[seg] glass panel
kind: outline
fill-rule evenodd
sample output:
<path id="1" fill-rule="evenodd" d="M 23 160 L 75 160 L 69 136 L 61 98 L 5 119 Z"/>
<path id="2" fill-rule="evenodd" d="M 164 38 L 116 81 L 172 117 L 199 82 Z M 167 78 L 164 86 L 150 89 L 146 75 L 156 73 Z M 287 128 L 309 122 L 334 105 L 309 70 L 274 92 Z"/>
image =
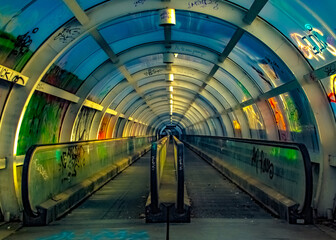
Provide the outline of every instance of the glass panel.
<path id="1" fill-rule="evenodd" d="M 230 106 L 226 99 L 218 92 L 218 89 L 211 87 L 213 86 L 208 85 L 204 88 L 208 91 L 218 99 L 222 104 L 225 108 L 226 109 L 230 108 Z"/>
<path id="2" fill-rule="evenodd" d="M 68 101 L 47 94 L 36 91 L 31 98 L 26 111 L 21 125 L 20 130 L 17 149 L 17 155 L 25 154 L 29 147 L 35 144 L 42 144 L 57 143 L 59 142 L 59 138 L 61 126 L 65 113 L 69 105 Z"/>
<path id="3" fill-rule="evenodd" d="M 295 142 L 304 143 L 308 149 L 312 152 L 317 152 L 319 151 L 317 134 L 315 125 L 314 117 L 310 107 L 310 105 L 303 91 L 301 90 L 296 90 L 283 94 L 279 96 L 283 103 L 284 107 L 284 111 L 288 122 L 288 126 L 291 136 L 292 141 Z"/>
<path id="4" fill-rule="evenodd" d="M 118 94 L 114 99 L 110 106 L 111 109 L 116 109 L 116 108 L 123 99 L 130 93 L 134 91 L 134 88 L 131 86 L 129 86 L 125 88 L 119 93 Z"/>
<path id="5" fill-rule="evenodd" d="M 83 10 L 86 10 L 94 6 L 102 3 L 108 1 L 106 0 L 89 0 L 91 1 L 83 0 L 77 0 L 77 2 Z"/>
<path id="6" fill-rule="evenodd" d="M 98 135 L 98 139 L 105 139 L 108 137 L 106 137 L 109 124 L 112 117 L 112 115 L 107 113 L 106 113 L 103 118 Z"/>
<path id="7" fill-rule="evenodd" d="M 112 71 L 112 69 L 106 69 L 106 76 L 102 78 L 99 82 L 90 93 L 88 97 L 88 99 L 92 101 L 97 103 L 101 103 L 108 93 L 119 83 L 124 79 L 124 76 L 119 72 L 121 71 L 117 70 Z"/>
<path id="8" fill-rule="evenodd" d="M 245 33 L 240 40 L 236 46 L 230 54 L 229 57 L 244 69 L 256 82 L 264 92 L 266 92 L 273 88 L 280 86 L 285 83 L 295 79 L 291 72 L 278 56 L 273 53 L 269 48 L 257 39 L 253 37 L 249 34 Z"/>
<path id="9" fill-rule="evenodd" d="M 108 58 L 106 54 L 104 53 L 96 42 L 92 37 L 88 36 L 81 41 L 77 43 L 74 47 L 70 49 L 65 53 L 56 61 L 43 78 L 42 81 L 46 82 L 52 85 L 70 92 L 75 93 L 83 82 L 84 78 L 79 78 L 78 73 L 83 77 L 85 77 L 93 71 L 96 66 L 87 64 L 94 64 L 99 65 L 100 63 Z M 85 70 L 81 72 L 84 67 Z M 84 63 L 82 62 L 87 61 Z"/>
<path id="10" fill-rule="evenodd" d="M 118 53 L 124 50 L 133 46 L 139 45 L 143 43 L 157 41 L 163 41 L 164 37 L 163 28 L 159 26 L 157 22 L 158 18 L 157 11 L 139 13 L 119 18 L 102 25 L 99 29 L 100 33 L 104 38 L 111 46 L 115 53 Z"/>
<path id="11" fill-rule="evenodd" d="M 37 211 L 35 207 L 50 199 L 87 179 L 97 173 L 103 170 L 115 168 L 115 164 L 126 158 L 130 157 L 142 151 L 150 146 L 151 137 L 138 137 L 136 138 L 113 139 L 104 141 L 93 141 L 81 143 L 50 145 L 52 146 L 39 146 L 31 157 L 29 168 L 27 169 L 29 178 L 28 192 L 29 202 L 33 211 Z"/>
<path id="12" fill-rule="evenodd" d="M 307 0 L 303 1 L 299 0 L 285 0 L 287 1 L 270 0 L 265 6 L 260 13 L 260 16 L 265 19 L 278 29 L 298 48 L 314 68 L 318 68 L 335 60 L 336 56 L 336 31 L 334 27 L 335 24 L 334 9 L 336 9 L 336 1 L 331 1 L 323 2 L 312 0 Z"/>
<path id="13" fill-rule="evenodd" d="M 231 121 L 233 127 L 234 133 L 234 137 L 241 138 L 242 136 L 241 127 L 239 122 L 236 116 L 233 112 L 229 112 L 228 115 Z"/>
<path id="14" fill-rule="evenodd" d="M 274 116 L 277 126 L 279 134 L 279 137 L 281 141 L 290 141 L 291 139 L 290 134 L 288 128 L 288 124 L 284 110 L 283 104 L 280 98 L 278 97 L 275 97 L 268 99 L 268 101 L 273 111 Z"/>
<path id="15" fill-rule="evenodd" d="M 188 55 L 178 54 L 174 61 L 174 64 L 183 66 L 190 67 L 192 68 L 208 74 L 211 70 L 214 65 L 214 64 L 211 63 L 200 58 Z"/>
<path id="16" fill-rule="evenodd" d="M 72 137 L 71 140 L 73 141 L 77 141 L 88 140 L 89 138 L 89 130 L 91 126 L 92 121 L 95 113 L 96 113 L 96 110 L 91 108 L 83 107 L 82 107 L 80 112 L 76 119 L 72 133 Z"/>
<path id="17" fill-rule="evenodd" d="M 232 36 L 236 28 L 229 24 L 212 17 L 200 14 L 189 12 L 176 11 L 176 25 L 172 29 L 172 38 L 173 40 L 190 42 L 205 46 L 209 48 L 213 49 L 218 52 L 222 52 L 224 48 Z"/>
<path id="18" fill-rule="evenodd" d="M 0 7 L 1 16 L 0 19 L 0 64 L 18 71 L 22 69 L 25 64 L 36 50 L 45 40 L 51 34 L 73 16 L 71 12 L 62 1 L 47 0 L 33 1 L 28 1 L 20 0 L 16 1 L 2 0 Z"/>
<path id="19" fill-rule="evenodd" d="M 222 165 L 228 172 L 241 171 L 241 176 L 251 177 L 298 203 L 299 209 L 303 208 L 305 202 L 306 192 L 305 183 L 306 185 L 306 168 L 308 172 L 309 167 L 305 167 L 309 160 L 305 158 L 298 145 L 273 144 L 269 142 L 259 142 L 234 139 L 196 136 L 187 136 L 185 140 L 197 148 L 207 152 L 214 160 L 215 164 L 218 166 Z"/>
<path id="20" fill-rule="evenodd" d="M 248 91 L 247 90 L 239 81 L 226 71 L 220 68 L 215 72 L 214 78 L 216 79 L 230 91 L 240 103 L 247 100 L 251 98 L 251 97 Z"/>
<path id="21" fill-rule="evenodd" d="M 252 138 L 259 139 L 266 139 L 266 133 L 264 124 L 263 119 L 256 104 L 253 104 L 243 108 L 243 110 L 245 113 L 249 123 L 250 130 L 252 137 Z"/>
<path id="22" fill-rule="evenodd" d="M 125 66 L 131 74 L 133 74 L 139 71 L 155 66 L 159 66 L 164 65 L 163 60 L 163 58 L 162 54 L 154 54 L 156 55 L 152 55 L 139 58 L 133 60 L 126 63 Z"/>

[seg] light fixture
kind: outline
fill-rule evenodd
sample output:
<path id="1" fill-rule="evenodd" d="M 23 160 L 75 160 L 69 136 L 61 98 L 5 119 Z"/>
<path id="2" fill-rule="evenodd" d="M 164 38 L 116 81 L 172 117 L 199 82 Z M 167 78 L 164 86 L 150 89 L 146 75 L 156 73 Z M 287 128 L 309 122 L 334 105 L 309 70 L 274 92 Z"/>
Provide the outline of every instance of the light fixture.
<path id="1" fill-rule="evenodd" d="M 167 53 L 163 53 L 163 63 L 170 64 L 174 63 L 174 54 L 169 52 L 165 52 Z"/>
<path id="2" fill-rule="evenodd" d="M 170 100 L 170 104 L 173 104 L 173 100 Z"/>
<path id="3" fill-rule="evenodd" d="M 159 11 L 159 16 L 160 26 L 175 25 L 176 23 L 175 9 L 171 9 L 167 8 Z"/>
<path id="4" fill-rule="evenodd" d="M 173 99 L 173 94 L 170 94 L 170 99 Z"/>
<path id="5" fill-rule="evenodd" d="M 170 73 L 171 74 L 166 74 L 165 76 L 165 80 L 168 82 L 173 82 L 174 80 L 174 74 Z"/>
<path id="6" fill-rule="evenodd" d="M 172 92 L 173 92 L 173 86 L 169 86 L 169 91 Z"/>

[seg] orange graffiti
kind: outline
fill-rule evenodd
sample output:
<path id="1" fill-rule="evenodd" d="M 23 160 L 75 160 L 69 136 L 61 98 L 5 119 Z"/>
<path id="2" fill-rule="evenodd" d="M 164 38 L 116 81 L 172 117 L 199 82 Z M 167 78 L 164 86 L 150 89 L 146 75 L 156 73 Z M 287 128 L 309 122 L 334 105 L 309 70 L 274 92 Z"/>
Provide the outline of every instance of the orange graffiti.
<path id="1" fill-rule="evenodd" d="M 282 113 L 278 106 L 278 104 L 275 100 L 274 98 L 273 98 L 268 99 L 268 100 L 274 112 L 277 125 L 280 130 L 286 130 L 286 124 Z"/>

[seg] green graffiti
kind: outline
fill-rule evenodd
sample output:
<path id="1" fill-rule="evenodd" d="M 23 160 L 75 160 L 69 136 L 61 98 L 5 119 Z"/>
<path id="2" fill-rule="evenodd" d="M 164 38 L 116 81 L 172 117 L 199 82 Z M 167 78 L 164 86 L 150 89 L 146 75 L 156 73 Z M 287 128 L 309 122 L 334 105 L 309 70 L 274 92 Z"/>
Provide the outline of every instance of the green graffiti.
<path id="1" fill-rule="evenodd" d="M 285 102 L 284 100 L 284 105 L 285 111 L 289 124 L 290 131 L 294 132 L 298 132 L 298 133 L 302 132 L 302 128 L 300 122 L 300 113 L 295 103 L 289 96 L 285 95 L 283 95 Z"/>
<path id="2" fill-rule="evenodd" d="M 16 37 L 11 34 L 8 33 L 0 30 L 0 64 L 4 65 L 7 67 L 20 72 L 25 64 L 29 60 L 33 53 L 29 49 L 29 45 L 23 52 L 22 49 L 22 43 L 20 47 L 20 36 Z"/>
<path id="3" fill-rule="evenodd" d="M 40 144 L 57 143 L 59 140 L 59 136 L 61 124 L 64 115 L 68 105 L 68 102 L 44 93 L 36 92 L 32 97 L 28 105 L 20 128 L 17 151 L 17 155 L 25 154 L 29 147 L 35 144 Z"/>
<path id="4" fill-rule="evenodd" d="M 82 83 L 83 81 L 77 77 L 78 76 L 62 68 L 55 64 L 53 64 L 50 68 L 47 73 L 43 78 L 42 81 L 70 92 L 75 93 L 78 89 Z"/>

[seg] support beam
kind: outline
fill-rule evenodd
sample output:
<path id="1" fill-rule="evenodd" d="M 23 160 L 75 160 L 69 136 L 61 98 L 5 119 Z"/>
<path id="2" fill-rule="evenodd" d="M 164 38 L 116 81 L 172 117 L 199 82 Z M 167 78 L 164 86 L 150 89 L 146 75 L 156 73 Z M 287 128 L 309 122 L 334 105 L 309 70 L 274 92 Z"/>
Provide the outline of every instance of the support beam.
<path id="1" fill-rule="evenodd" d="M 247 24 L 251 24 L 257 16 L 268 1 L 269 0 L 255 0 L 247 13 L 243 19 L 243 21 Z"/>

